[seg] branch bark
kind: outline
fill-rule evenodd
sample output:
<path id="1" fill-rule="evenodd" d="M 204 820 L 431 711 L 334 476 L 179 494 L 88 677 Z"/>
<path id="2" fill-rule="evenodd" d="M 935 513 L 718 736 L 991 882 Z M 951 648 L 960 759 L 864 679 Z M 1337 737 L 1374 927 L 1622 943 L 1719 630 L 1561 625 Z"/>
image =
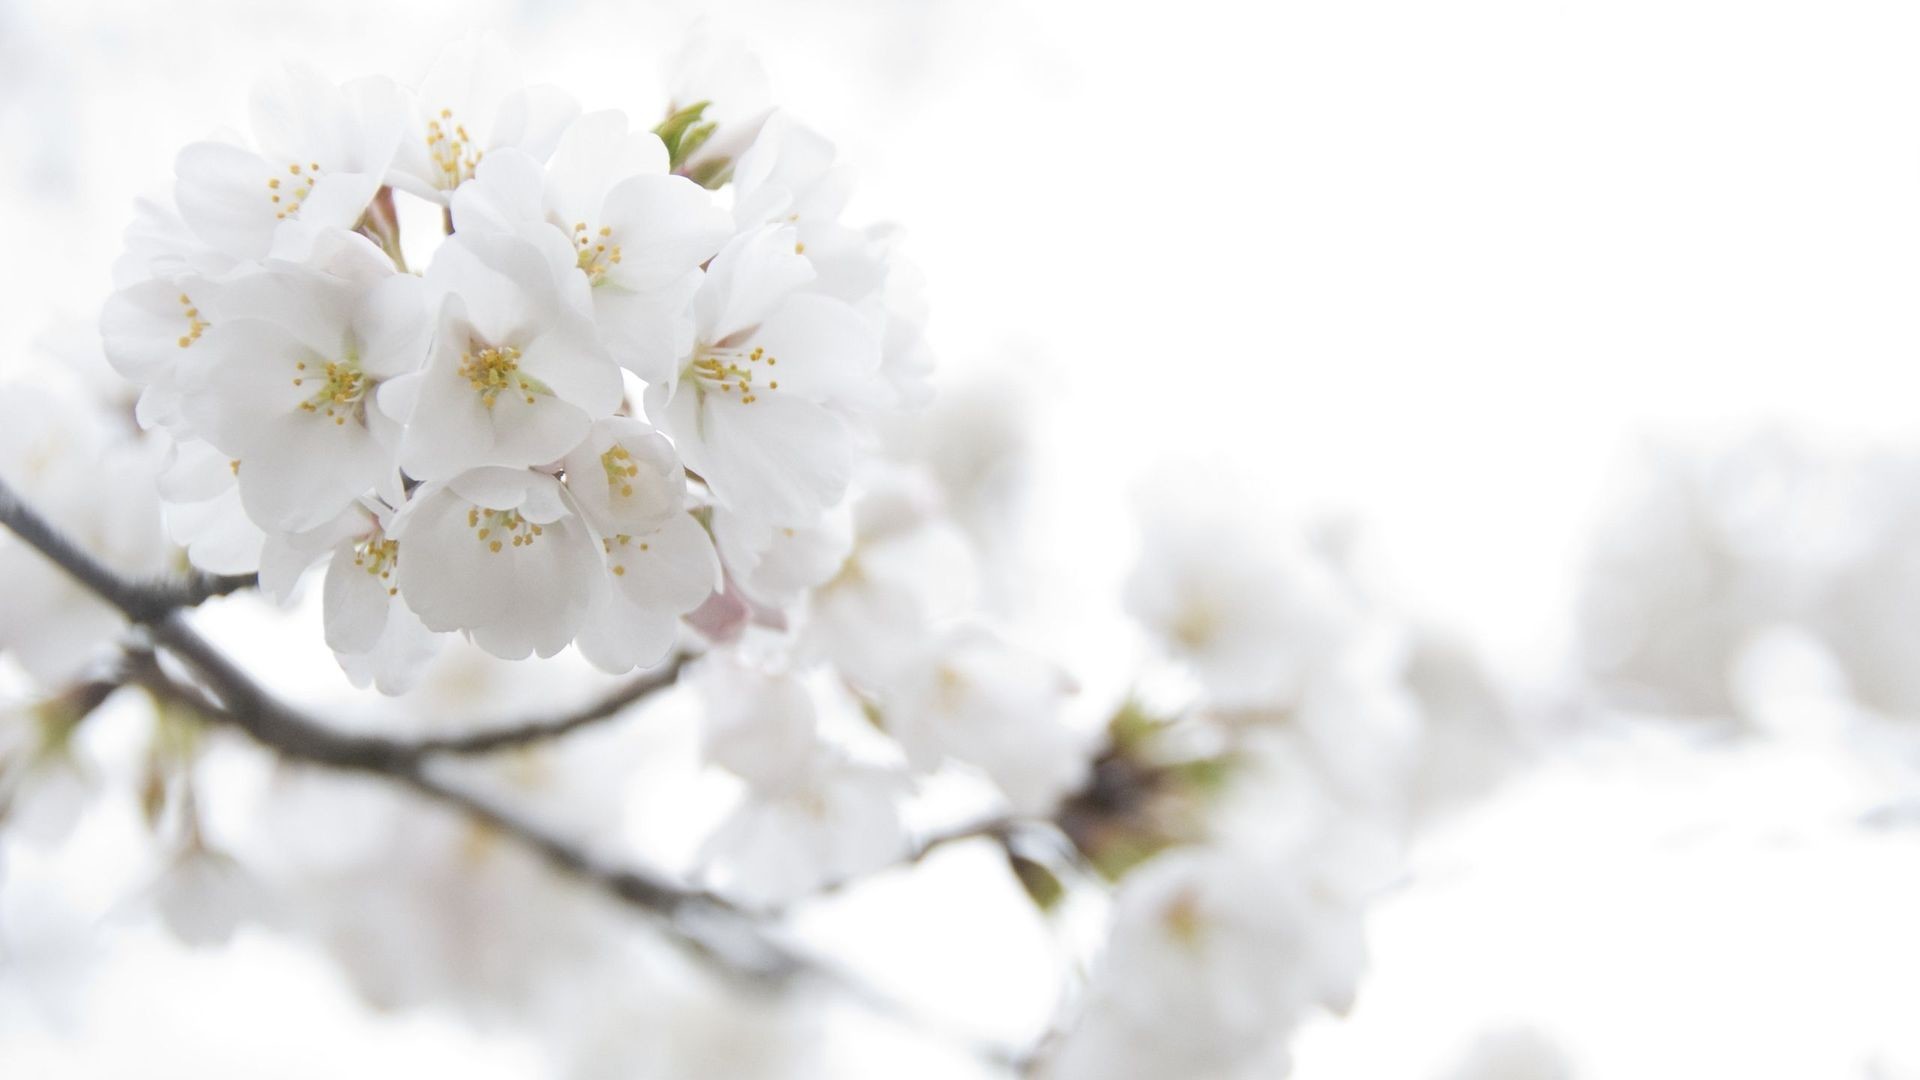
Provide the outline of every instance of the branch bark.
<path id="1" fill-rule="evenodd" d="M 123 578 L 65 537 L 50 522 L 26 505 L 5 481 L 0 479 L 0 520 L 21 538 L 135 623 L 149 623 L 181 608 L 195 606 L 213 597 L 226 595 L 257 585 L 257 574 L 223 576 L 195 574 L 185 578 L 143 582 Z"/>
<path id="2" fill-rule="evenodd" d="M 348 733 L 303 714 L 275 698 L 183 620 L 179 612 L 185 594 L 176 588 L 158 589 L 125 580 L 58 531 L 0 479 L 0 522 L 133 622 L 146 625 L 156 646 L 174 655 L 190 669 L 211 696 L 210 700 L 170 680 L 149 655 L 143 664 L 135 657 L 133 677 L 154 692 L 193 707 L 209 720 L 233 727 L 287 758 L 334 769 L 383 775 L 527 845 L 559 870 L 645 910 L 670 918 L 692 909 L 710 916 L 746 918 L 718 897 L 638 870 L 606 867 L 582 849 L 433 774 L 430 758 L 439 753 L 480 753 L 555 736 L 607 716 L 671 680 L 679 665 L 644 676 L 590 707 L 570 715 L 472 735 L 417 743 Z"/>
<path id="3" fill-rule="evenodd" d="M 277 699 L 186 623 L 181 609 L 252 582 L 239 578 L 198 578 L 153 586 L 125 580 L 63 535 L 0 479 L 0 522 L 133 622 L 147 626 L 155 646 L 175 656 L 198 678 L 199 687 L 172 679 L 150 652 L 128 652 L 126 679 L 171 702 L 191 708 L 209 722 L 235 728 L 284 757 L 322 767 L 386 777 L 527 847 L 559 872 L 658 919 L 671 936 L 728 974 L 766 980 L 809 977 L 841 992 L 874 1013 L 953 1042 L 992 1065 L 1012 1069 L 1019 1056 L 931 1021 L 848 973 L 778 942 L 754 917 L 713 894 L 641 870 L 608 865 L 582 847 L 437 774 L 443 756 L 482 754 L 557 737 L 612 715 L 674 681 L 687 658 L 681 654 L 657 671 L 643 674 L 589 706 L 563 716 L 525 721 L 470 735 L 407 742 L 352 734 L 308 716 Z M 1004 835 L 1006 824 L 996 819 L 928 837 L 910 857 L 914 863 L 939 846 L 973 836 Z"/>

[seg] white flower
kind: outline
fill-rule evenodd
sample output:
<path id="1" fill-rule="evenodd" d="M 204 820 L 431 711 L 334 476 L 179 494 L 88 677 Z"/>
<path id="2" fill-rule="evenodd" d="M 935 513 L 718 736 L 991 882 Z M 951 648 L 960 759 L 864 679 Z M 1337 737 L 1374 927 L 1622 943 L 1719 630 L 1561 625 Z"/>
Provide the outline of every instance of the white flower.
<path id="1" fill-rule="evenodd" d="M 248 516 L 242 505 L 235 461 L 207 443 L 196 439 L 174 444 L 168 464 L 157 480 L 166 528 L 173 541 L 186 549 L 189 563 L 204 572 L 219 574 L 242 574 L 259 569 L 266 535 Z"/>
<path id="2" fill-rule="evenodd" d="M 396 538 L 407 550 L 397 575 L 402 598 L 428 628 L 439 631 L 462 631 L 489 653 L 508 659 L 554 655 L 574 638 L 587 614 L 594 593 L 607 581 L 592 535 L 557 480 L 543 473 L 488 467 L 464 473 L 448 481 L 425 485 L 414 494 L 394 525 Z"/>
<path id="3" fill-rule="evenodd" d="M 693 351 L 672 382 L 653 384 L 647 395 L 647 413 L 672 436 L 689 468 L 704 478 L 719 503 L 733 511 L 781 524 L 805 523 L 839 500 L 851 475 L 853 440 L 847 423 L 831 406 L 861 397 L 879 366 L 878 343 L 870 328 L 851 308 L 830 298 L 801 291 L 814 275 L 806 259 L 795 253 L 793 231 L 769 226 L 735 238 L 712 261 L 695 302 L 696 330 Z"/>
<path id="4" fill-rule="evenodd" d="M 183 361 L 191 355 L 215 320 L 221 282 L 236 273 L 236 260 L 203 247 L 168 199 L 138 199 L 134 219 L 124 234 L 125 248 L 113 271 L 117 289 L 103 307 L 100 323 L 103 352 L 116 371 L 142 388 L 138 413 L 142 425 L 187 434 L 178 406 L 179 392 L 173 381 Z"/>
<path id="5" fill-rule="evenodd" d="M 196 947 L 226 945 L 240 924 L 259 915 L 265 900 L 260 883 L 233 858 L 195 843 L 182 852 L 163 873 L 155 887 L 153 901 L 165 925 L 182 943 Z"/>
<path id="6" fill-rule="evenodd" d="M 753 143 L 770 114 L 770 84 L 764 67 L 742 39 L 703 30 L 690 37 L 669 64 L 668 85 L 670 95 L 669 116 L 699 106 L 699 126 L 711 125 L 711 129 L 679 164 L 679 172 L 712 183 L 726 176 L 736 160 Z"/>
<path id="7" fill-rule="evenodd" d="M 525 86 L 516 58 L 499 37 L 476 32 L 444 49 L 414 94 L 414 104 L 393 163 L 390 183 L 422 197 L 445 203 L 462 184 L 471 179 L 487 154 L 511 146 L 543 160 L 551 153 L 562 132 L 579 112 L 578 104 L 553 86 Z"/>
<path id="8" fill-rule="evenodd" d="M 385 382 L 416 370 L 424 359 L 432 325 L 425 284 L 411 275 L 395 274 L 383 256 L 358 236 L 338 232 L 339 255 L 322 270 L 282 264 L 235 281 L 228 288 L 228 301 L 243 314 L 209 330 L 190 373 L 183 376 L 184 410 L 202 436 L 235 460 L 241 498 L 249 517 L 264 529 L 301 531 L 323 524 L 372 490 L 397 500 L 400 483 L 395 464 L 399 426 L 375 404 Z"/>
<path id="9" fill-rule="evenodd" d="M 818 716 L 811 694 L 802 679 L 788 672 L 770 672 L 745 663 L 732 653 L 714 653 L 702 660 L 694 677 L 704 696 L 703 747 L 706 759 L 736 775 L 761 792 L 775 792 L 805 787 L 818 736 Z"/>
<path id="10" fill-rule="evenodd" d="M 116 437 L 107 418 L 83 404 L 36 386 L 0 385 L 0 478 L 72 541 L 123 574 L 138 579 L 158 576 L 168 568 L 170 550 L 162 533 L 156 489 L 157 448 Z M 0 617 L 0 650 L 15 656 L 35 680 L 50 686 L 75 677 L 125 625 L 123 617 L 24 542 L 0 529 L 0 595 L 4 595 L 4 617 Z"/>
<path id="11" fill-rule="evenodd" d="M 375 685 L 383 694 L 399 694 L 411 689 L 445 639 L 429 630 L 399 595 L 400 541 L 389 534 L 395 514 L 382 503 L 368 501 L 343 513 L 334 521 L 294 541 L 312 551 L 332 549 L 323 594 L 324 638 L 352 682 L 360 686 Z"/>
<path id="12" fill-rule="evenodd" d="M 1315 1003 L 1344 1010 L 1363 955 L 1359 909 L 1321 899 L 1301 876 L 1227 848 L 1188 848 L 1160 855 L 1128 876 L 1117 894 L 1110 940 L 1096 967 L 1083 1021 L 1088 1034 L 1109 1043 L 1106 1047 L 1074 1046 L 1088 1036 L 1070 1033 L 1062 1051 L 1067 1066 L 1086 1059 L 1155 1062 L 1157 1067 L 1128 1066 L 1119 1076 L 1212 1075 L 1227 1073 L 1266 1056 Z M 1094 1075 L 1079 1068 L 1056 1068 L 1054 1076 L 1076 1080 Z"/>
<path id="13" fill-rule="evenodd" d="M 883 328 L 882 372 L 892 396 L 885 404 L 897 410 L 919 410 L 929 404 L 935 395 L 930 381 L 936 361 L 924 333 L 927 316 L 924 276 L 901 252 L 897 231 L 885 227 L 869 230 L 869 240 L 885 263 L 887 277 L 880 298 L 880 321 Z"/>
<path id="14" fill-rule="evenodd" d="M 978 768 L 1000 788 L 1017 814 L 1046 815 L 1063 795 L 1082 785 L 1088 768 L 1089 740 L 1063 723 L 1065 701 L 1073 686 L 1053 664 L 981 631 L 963 631 L 943 636 L 887 681 L 880 698 L 886 730 L 902 745 L 914 767 L 928 771 L 950 758 Z"/>
<path id="15" fill-rule="evenodd" d="M 789 783 L 775 789 L 751 789 L 700 850 L 704 876 L 716 888 L 749 905 L 771 905 L 793 900 L 825 885 L 870 873 L 903 856 L 907 837 L 899 817 L 899 805 L 907 786 L 897 773 L 848 760 L 832 749 L 815 745 Z"/>
<path id="16" fill-rule="evenodd" d="M 426 282 L 446 298 L 426 370 L 391 384 L 395 410 L 407 414 L 399 461 L 408 474 L 420 480 L 443 480 L 471 468 L 541 466 L 555 462 L 584 439 L 593 420 L 611 415 L 621 401 L 620 371 L 597 342 L 586 309 L 586 283 L 573 271 L 571 249 L 557 233 L 538 240 L 501 235 L 456 236 L 439 248 Z"/>
<path id="17" fill-rule="evenodd" d="M 907 844 L 897 805 L 906 792 L 905 779 L 896 773 L 854 762 L 820 739 L 817 707 L 808 685 L 793 673 L 765 671 L 723 653 L 704 660 L 697 676 L 708 705 L 703 743 L 707 759 L 746 781 L 747 790 L 738 805 L 704 845 L 700 861 L 713 885 L 749 904 L 773 904 L 793 899 L 826 884 L 869 872 L 899 857 Z"/>
<path id="18" fill-rule="evenodd" d="M 72 741 L 78 723 L 86 718 L 77 711 L 77 703 L 63 695 L 30 702 L 0 702 L 0 821 L 4 821 L 8 835 L 42 849 L 56 849 L 78 824 L 101 783 L 93 768 L 76 753 Z"/>
<path id="19" fill-rule="evenodd" d="M 839 221 L 851 191 L 850 172 L 835 164 L 836 152 L 831 142 L 782 112 L 769 117 L 751 148 L 739 158 L 732 180 L 735 222 L 743 230 L 770 224 L 792 224 L 797 250 L 805 254 L 818 274 L 813 289 L 854 304 L 879 298 L 887 270 L 867 235 Z"/>
<path id="20" fill-rule="evenodd" d="M 809 652 L 828 658 L 859 684 L 874 685 L 886 681 L 893 669 L 923 649 L 927 630 L 938 621 L 961 615 L 974 597 L 975 567 L 966 538 L 942 515 L 939 496 L 925 476 L 903 468 L 878 472 L 853 504 L 854 544 L 832 578 L 814 590 L 806 633 Z"/>
<path id="21" fill-rule="evenodd" d="M 1784 436 L 1766 434 L 1721 453 L 1701 453 L 1670 445 L 1647 447 L 1591 549 L 1579 615 L 1582 660 L 1608 699 L 1629 707 L 1694 716 L 1731 717 L 1739 711 L 1732 692 L 1730 670 L 1757 634 L 1772 624 L 1802 618 L 1838 568 L 1858 559 L 1857 544 L 1869 534 L 1857 526 L 1880 500 L 1859 491 L 1863 476 L 1837 461 L 1823 460 Z"/>
<path id="22" fill-rule="evenodd" d="M 190 144 L 178 156 L 176 196 L 183 220 L 205 244 L 237 260 L 261 259 L 274 252 L 298 258 L 317 228 L 352 228 L 381 186 L 400 138 L 402 117 L 392 84 L 383 78 L 363 79 L 338 87 L 305 67 L 291 67 L 256 89 L 252 105 L 253 148 L 213 141 Z"/>
<path id="23" fill-rule="evenodd" d="M 731 233 L 726 214 L 715 205 L 711 195 L 687 179 L 669 174 L 666 148 L 652 132 L 628 130 L 626 116 L 614 110 L 587 114 L 568 127 L 546 168 L 526 153 L 508 150 L 491 156 L 453 200 L 454 222 L 462 234 L 480 229 L 509 232 L 556 229 L 571 243 L 578 268 L 590 286 L 596 324 L 606 345 L 620 363 L 651 381 L 670 376 L 672 364 L 692 347 L 690 301 L 700 281 L 700 265 L 717 252 Z"/>
<path id="24" fill-rule="evenodd" d="M 1467 1051 L 1463 1058 L 1444 1074 L 1445 1080 L 1572 1080 L 1575 1072 L 1565 1053 L 1555 1041 L 1539 1031 L 1522 1027 L 1496 1029 L 1483 1033 Z"/>
<path id="25" fill-rule="evenodd" d="M 664 657 L 676 638 L 679 618 L 699 607 L 720 584 L 720 566 L 710 536 L 685 510 L 685 473 L 668 440 L 646 424 L 626 417 L 597 421 L 587 439 L 565 458 L 568 491 L 597 534 L 614 589 L 598 589 L 580 641 L 581 650 L 596 666 L 615 671 L 650 665 Z"/>
<path id="26" fill-rule="evenodd" d="M 1190 665 L 1213 704 L 1226 708 L 1284 708 L 1298 698 L 1310 673 L 1347 642 L 1356 616 L 1332 568 L 1297 541 L 1253 533 L 1222 522 L 1216 514 L 1157 518 L 1146 530 L 1142 557 L 1125 590 L 1126 607 L 1174 657 Z"/>
<path id="27" fill-rule="evenodd" d="M 808 524 L 793 526 L 779 526 L 716 506 L 712 516 L 714 537 L 731 579 L 753 600 L 778 607 L 793 603 L 806 591 L 831 580 L 846 562 L 853 543 L 853 508 L 844 502 Z"/>

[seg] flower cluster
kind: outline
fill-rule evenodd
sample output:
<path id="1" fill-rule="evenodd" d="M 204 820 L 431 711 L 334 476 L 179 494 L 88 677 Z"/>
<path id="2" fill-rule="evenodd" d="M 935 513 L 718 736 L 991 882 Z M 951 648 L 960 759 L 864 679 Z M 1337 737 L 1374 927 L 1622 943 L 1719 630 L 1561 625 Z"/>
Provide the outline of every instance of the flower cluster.
<path id="1" fill-rule="evenodd" d="M 141 205 L 102 322 L 109 360 L 142 388 L 139 417 L 178 440 L 174 508 L 197 507 L 184 540 L 209 571 L 260 570 L 264 588 L 283 597 L 308 566 L 326 562 L 326 639 L 350 672 L 390 693 L 403 690 L 440 635 L 458 632 L 499 657 L 549 656 L 571 644 L 613 672 L 657 663 L 673 645 L 681 621 L 722 586 L 722 561 L 759 568 L 775 538 L 814 528 L 844 500 L 874 419 L 923 397 L 924 351 L 901 302 L 889 237 L 841 222 L 846 186 L 830 144 L 784 114 L 739 106 L 712 120 L 707 100 L 679 94 L 650 131 L 616 111 L 586 112 L 556 89 L 524 85 L 499 41 L 477 36 L 448 49 L 416 89 L 376 77 L 336 85 L 298 68 L 258 88 L 249 142 L 198 142 L 179 153 L 171 198 Z"/>
<path id="2" fill-rule="evenodd" d="M 1114 717 L 1094 783 L 1071 802 L 1061 822 L 1096 871 L 1116 882 L 1109 937 L 1068 1024 L 1045 1057 L 1043 1075 L 1055 1080 L 1127 1077 L 1285 1075 L 1290 1032 L 1317 1011 L 1344 1013 L 1355 999 L 1365 956 L 1363 921 L 1369 902 L 1398 874 L 1408 831 L 1421 817 L 1488 783 L 1491 765 L 1516 748 L 1509 715 L 1469 658 L 1372 597 L 1341 530 L 1251 532 L 1219 510 L 1250 501 L 1228 492 L 1160 492 L 1126 596 L 1127 605 L 1177 679 L 1172 687 L 1148 688 Z"/>

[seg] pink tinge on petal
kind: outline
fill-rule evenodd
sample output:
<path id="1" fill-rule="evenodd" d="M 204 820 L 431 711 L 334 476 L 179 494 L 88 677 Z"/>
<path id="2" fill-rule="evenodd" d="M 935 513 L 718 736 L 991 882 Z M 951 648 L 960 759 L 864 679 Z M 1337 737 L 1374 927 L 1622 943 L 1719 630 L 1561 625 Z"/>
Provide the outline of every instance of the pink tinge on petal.
<path id="1" fill-rule="evenodd" d="M 685 616 L 685 621 L 712 644 L 723 645 L 736 641 L 752 619 L 753 611 L 746 602 L 735 593 L 717 590 L 697 608 Z"/>

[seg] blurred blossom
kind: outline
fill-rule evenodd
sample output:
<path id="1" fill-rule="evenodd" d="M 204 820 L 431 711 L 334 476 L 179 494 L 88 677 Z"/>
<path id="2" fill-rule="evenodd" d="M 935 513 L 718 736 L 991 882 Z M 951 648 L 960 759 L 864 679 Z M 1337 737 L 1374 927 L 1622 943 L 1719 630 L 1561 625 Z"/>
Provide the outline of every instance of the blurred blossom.
<path id="1" fill-rule="evenodd" d="M 1595 541 L 1582 611 L 1584 661 L 1600 688 L 1621 704 L 1639 709 L 1708 717 L 1740 718 L 1744 710 L 1733 680 L 1744 655 L 1780 627 L 1798 627 L 1829 653 L 1857 703 L 1890 715 L 1911 716 L 1920 705 L 1903 659 L 1913 635 L 1909 614 L 1916 581 L 1910 552 L 1920 519 L 1913 513 L 1915 465 L 1911 456 L 1882 452 L 1825 450 L 1770 432 L 1724 450 L 1654 450 L 1634 472 L 1632 491 Z"/>
<path id="2" fill-rule="evenodd" d="M 1328 192 L 1291 187 L 1251 218 L 1231 201 L 1194 198 L 1221 170 L 1194 146 L 1298 185 L 1313 169 L 1273 168 L 1250 131 L 1303 146 L 1298 116 L 1246 122 L 1246 102 L 1372 100 L 1339 87 L 1251 93 L 1275 40 L 1316 49 L 1318 32 L 1247 33 L 1233 17 L 946 0 L 877 18 L 868 4 L 752 8 L 813 87 L 779 95 L 763 60 L 722 26 L 667 26 L 681 15 L 588 0 L 556 6 L 354 5 L 223 19 L 0 8 L 0 131 L 21 273 L 97 314 L 97 340 L 61 309 L 13 320 L 39 350 L 12 356 L 0 388 L 0 479 L 81 548 L 133 582 L 258 573 L 258 587 L 175 615 L 232 658 L 328 756 L 278 741 L 262 697 L 225 688 L 165 628 L 136 629 L 9 531 L 0 531 L 0 1030 L 80 1024 L 97 1001 L 87 984 L 103 945 L 246 964 L 257 932 L 326 958 L 370 1011 L 450 1012 L 477 1031 L 512 1030 L 570 1080 L 1024 1074 L 1046 1080 L 1254 1080 L 1308 1074 L 1308 1033 L 1378 1038 L 1369 1015 L 1373 963 L 1391 980 L 1409 955 L 1405 907 L 1459 917 L 1447 889 L 1472 875 L 1450 829 L 1476 825 L 1469 808 L 1550 758 L 1590 795 L 1587 755 L 1639 761 L 1616 716 L 1718 721 L 1818 760 L 1781 784 L 1907 787 L 1920 766 L 1920 454 L 1764 431 L 1734 443 L 1651 444 L 1629 471 L 1584 564 L 1573 647 L 1532 672 L 1489 644 L 1498 590 L 1430 612 L 1373 554 L 1381 508 L 1350 514 L 1309 500 L 1373 469 L 1445 490 L 1409 501 L 1405 549 L 1473 582 L 1436 515 L 1492 553 L 1538 542 L 1549 501 L 1504 475 L 1486 499 L 1435 484 L 1468 428 L 1435 388 L 1479 384 L 1458 355 L 1409 384 L 1372 386 L 1363 351 L 1382 283 L 1401 261 L 1353 222 L 1405 227 L 1377 196 L 1361 216 L 1333 219 L 1355 266 L 1289 266 L 1255 230 Z M 1222 376 L 1140 377 L 1219 348 L 1192 340 L 1192 311 L 1267 306 L 1283 328 L 1333 312 L 1339 348 L 1254 345 L 1256 361 Z M 1573 1080 L 1572 1059 L 1526 1028 L 1493 1030 L 1438 1074 L 1447 1080 Z M 1585 862 L 1647 811 L 1623 766 L 1592 835 L 1520 843 L 1543 878 Z M 799 973 L 761 978 L 702 936 L 696 909 L 752 922 Z M 1261 426 L 1233 465 L 1174 464 L 1215 433 Z M 393 743 L 507 731 L 491 753 L 420 752 Z M 685 887 L 699 903 L 648 907 L 618 870 Z M 1447 987 L 1484 994 L 1500 956 L 1445 968 Z M 1424 139 L 1457 133 L 1393 87 L 1389 100 Z M 1453 330 L 1415 302 L 1405 314 L 1433 349 Z M 1147 470 L 1130 527 L 1105 497 Z M 318 1041 L 369 1018 L 298 1016 Z M 1368 317 L 1327 302 L 1350 271 Z M 1427 1026 L 1454 1024 L 1466 1005 L 1419 1002 Z M 1792 820 L 1764 761 L 1744 775 Z M 1905 802 L 1864 817 L 1897 843 Z M 469 1069 L 459 1037 L 431 1048 L 449 1072 Z M 1352 404 L 1324 395 L 1349 367 L 1363 371 Z M 308 65 L 308 54 L 354 62 L 344 80 Z M 230 980 L 272 1002 L 272 972 Z M 1255 253 L 1237 264 L 1213 244 L 1221 236 Z M 905 227 L 868 211 L 921 208 Z M 250 97 L 233 65 L 265 72 Z"/>
<path id="3" fill-rule="evenodd" d="M 1480 1036 L 1457 1064 L 1442 1074 L 1443 1080 L 1573 1080 L 1577 1073 L 1554 1040 L 1540 1032 L 1529 1028 L 1509 1028 L 1489 1032 Z"/>
<path id="4" fill-rule="evenodd" d="M 223 945 L 230 940 L 238 926 L 264 909 L 260 888 L 247 869 L 230 857 L 193 843 L 163 873 L 155 888 L 154 904 L 168 929 L 186 945 L 197 946 Z"/>
<path id="5" fill-rule="evenodd" d="M 161 531 L 156 482 L 158 463 L 152 446 L 133 439 L 123 426 L 74 395 L 35 386 L 8 386 L 0 396 L 0 478 L 44 513 L 61 530 L 114 569 L 137 578 L 155 577 L 170 565 L 170 552 Z M 76 675 L 124 625 L 124 619 L 9 532 L 0 536 L 0 574 L 7 582 L 4 607 L 0 607 L 0 651 L 10 654 L 45 685 L 56 686 Z"/>

